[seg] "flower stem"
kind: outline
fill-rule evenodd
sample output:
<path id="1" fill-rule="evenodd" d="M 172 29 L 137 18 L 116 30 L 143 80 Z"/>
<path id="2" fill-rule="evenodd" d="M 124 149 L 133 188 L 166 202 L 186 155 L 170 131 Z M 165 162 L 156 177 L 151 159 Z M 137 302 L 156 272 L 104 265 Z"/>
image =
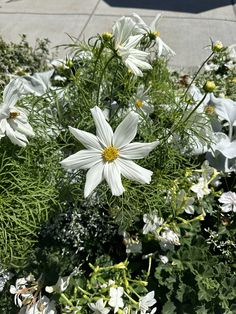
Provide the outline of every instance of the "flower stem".
<path id="1" fill-rule="evenodd" d="M 107 68 L 109 64 L 115 56 L 116 55 L 112 55 L 108 60 L 105 65 L 103 69 L 99 80 L 98 88 L 97 97 L 96 103 L 97 107 L 99 103 L 100 90 L 103 77 L 105 73 L 106 69 Z"/>
<path id="2" fill-rule="evenodd" d="M 190 83 L 185 91 L 184 95 L 181 98 L 181 100 L 184 99 L 191 86 L 197 77 L 203 67 L 209 60 L 214 54 L 214 52 L 212 52 L 202 64 L 198 70 L 193 77 Z"/>

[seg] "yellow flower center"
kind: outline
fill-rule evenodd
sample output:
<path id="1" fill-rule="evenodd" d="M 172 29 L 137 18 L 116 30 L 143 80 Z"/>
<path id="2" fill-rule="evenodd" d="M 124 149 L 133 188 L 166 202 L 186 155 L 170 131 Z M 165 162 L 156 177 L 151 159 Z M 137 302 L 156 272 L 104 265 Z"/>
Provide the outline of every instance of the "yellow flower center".
<path id="1" fill-rule="evenodd" d="M 10 117 L 11 119 L 15 119 L 16 117 L 20 115 L 20 113 L 18 112 L 10 112 Z"/>
<path id="2" fill-rule="evenodd" d="M 136 102 L 136 106 L 139 108 L 140 108 L 144 105 L 143 104 L 142 100 L 137 100 Z"/>
<path id="3" fill-rule="evenodd" d="M 210 105 L 209 105 L 205 107 L 205 112 L 208 114 L 213 114 L 215 110 L 214 106 Z"/>
<path id="4" fill-rule="evenodd" d="M 156 36 L 154 37 L 160 37 L 160 32 L 158 31 L 156 31 L 152 33 Z"/>
<path id="5" fill-rule="evenodd" d="M 119 155 L 119 151 L 116 147 L 112 146 L 109 146 L 105 148 L 102 153 L 103 158 L 107 161 L 112 161 L 116 159 Z"/>

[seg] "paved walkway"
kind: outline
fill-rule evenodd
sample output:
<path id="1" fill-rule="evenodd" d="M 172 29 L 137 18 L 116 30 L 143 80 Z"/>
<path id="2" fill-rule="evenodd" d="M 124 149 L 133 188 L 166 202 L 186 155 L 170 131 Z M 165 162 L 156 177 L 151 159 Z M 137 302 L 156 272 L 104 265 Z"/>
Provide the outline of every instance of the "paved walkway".
<path id="1" fill-rule="evenodd" d="M 236 43 L 236 7 L 235 0 L 0 0 L 0 34 L 6 41 L 19 42 L 19 34 L 23 33 L 27 35 L 29 41 L 33 46 L 36 38 L 48 38 L 51 42 L 51 47 L 58 45 L 72 42 L 67 34 L 80 39 L 85 39 L 99 32 L 109 31 L 114 21 L 123 15 L 129 15 L 135 12 L 142 16 L 147 23 L 153 20 L 156 14 L 162 12 L 163 16 L 159 24 L 162 39 L 178 54 L 171 61 L 171 65 L 175 68 L 180 69 L 184 69 L 198 66 L 201 62 L 209 53 L 205 48 L 210 42 L 210 37 L 214 40 L 220 40 L 226 45 Z M 60 53 L 61 57 L 67 53 L 63 50 Z"/>

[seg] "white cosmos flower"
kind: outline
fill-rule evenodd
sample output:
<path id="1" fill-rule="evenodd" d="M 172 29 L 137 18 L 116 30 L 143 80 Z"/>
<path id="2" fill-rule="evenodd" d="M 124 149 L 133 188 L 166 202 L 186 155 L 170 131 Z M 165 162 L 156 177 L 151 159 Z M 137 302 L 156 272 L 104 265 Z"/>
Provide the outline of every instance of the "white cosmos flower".
<path id="1" fill-rule="evenodd" d="M 96 126 L 97 136 L 81 130 L 69 127 L 71 132 L 86 148 L 86 150 L 82 150 L 64 159 L 61 163 L 64 168 L 75 169 L 89 169 L 87 173 L 84 194 L 87 198 L 97 186 L 105 179 L 111 190 L 113 195 L 119 196 L 125 191 L 121 181 L 121 175 L 129 179 L 142 183 L 150 183 L 151 179 L 152 171 L 146 169 L 133 162 L 132 159 L 141 159 L 145 157 L 158 145 L 159 141 L 148 143 L 130 143 L 134 138 L 136 134 L 139 119 L 139 115 L 131 111 L 113 133 L 112 128 L 106 120 L 100 108 L 96 106 L 91 111 Z"/>
<path id="2" fill-rule="evenodd" d="M 229 191 L 222 194 L 218 201 L 224 205 L 221 206 L 222 212 L 227 212 L 232 211 L 236 213 L 236 193 L 234 192 Z"/>
<path id="3" fill-rule="evenodd" d="M 118 54 L 121 58 L 124 63 L 128 68 L 131 72 L 137 76 L 144 76 L 141 70 L 152 69 L 152 67 L 147 61 L 149 53 L 135 48 L 143 37 L 140 30 L 136 24 L 131 18 L 127 17 L 122 17 L 114 24 L 112 29 L 113 33 L 114 42 L 114 46 Z"/>
<path id="4" fill-rule="evenodd" d="M 148 94 L 150 87 L 145 90 L 145 88 L 143 84 L 137 87 L 137 90 L 135 95 L 132 100 L 131 107 L 134 111 L 140 114 L 140 110 L 144 115 L 148 115 L 150 114 L 154 111 L 154 107 L 151 103 L 150 105 L 150 100 Z"/>
<path id="5" fill-rule="evenodd" d="M 124 307 L 124 303 L 122 297 L 124 291 L 123 287 L 119 287 L 115 288 L 111 287 L 109 292 L 110 298 L 110 299 L 108 303 L 111 307 L 114 307 L 114 313 L 116 313 L 119 309 Z"/>
<path id="6" fill-rule="evenodd" d="M 105 314 L 109 313 L 110 309 L 111 308 L 106 308 L 102 298 L 101 298 L 95 303 L 90 303 L 88 304 L 90 308 L 93 312 L 95 314 Z"/>
<path id="7" fill-rule="evenodd" d="M 28 121 L 27 116 L 27 111 L 21 108 L 15 106 L 19 98 L 20 90 L 22 87 L 22 85 L 17 79 L 10 82 L 5 88 L 3 92 L 3 102 L 0 106 L 0 138 L 4 137 L 5 135 L 8 136 L 12 143 L 16 144 L 22 147 L 26 146 L 28 142 L 27 136 L 34 136 L 33 130 Z"/>
<path id="8" fill-rule="evenodd" d="M 134 13 L 133 12 L 133 16 L 138 26 L 142 31 L 143 34 L 149 33 L 150 34 L 154 36 L 155 36 L 155 43 L 157 47 L 158 56 L 159 58 L 162 54 L 166 54 L 175 55 L 175 52 L 166 44 L 164 42 L 160 37 L 160 33 L 161 32 L 157 31 L 157 23 L 161 15 L 162 14 L 158 14 L 149 26 L 148 26 L 138 14 Z"/>

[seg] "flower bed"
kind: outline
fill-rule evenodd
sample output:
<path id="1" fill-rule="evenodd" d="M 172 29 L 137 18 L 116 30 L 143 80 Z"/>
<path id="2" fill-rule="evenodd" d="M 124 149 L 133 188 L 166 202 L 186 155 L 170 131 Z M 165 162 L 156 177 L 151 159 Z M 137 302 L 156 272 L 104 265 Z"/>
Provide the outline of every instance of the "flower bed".
<path id="1" fill-rule="evenodd" d="M 236 46 L 225 47 L 219 42 L 209 44 L 209 55 L 194 76 L 169 72 L 167 64 L 174 51 L 163 41 L 157 28 L 159 15 L 149 27 L 136 13 L 132 17 L 122 17 L 115 22 L 111 33 L 103 33 L 89 39 L 88 43 L 73 42 L 69 47 L 70 53 L 65 60 L 54 60 L 46 64 L 45 58 L 28 73 L 3 73 L 2 103 L 0 109 L 1 166 L 0 175 L 1 201 L 0 280 L 2 313 L 142 313 L 236 313 L 235 246 L 235 223 L 236 201 L 235 185 L 236 155 L 235 127 L 236 115 Z"/>

